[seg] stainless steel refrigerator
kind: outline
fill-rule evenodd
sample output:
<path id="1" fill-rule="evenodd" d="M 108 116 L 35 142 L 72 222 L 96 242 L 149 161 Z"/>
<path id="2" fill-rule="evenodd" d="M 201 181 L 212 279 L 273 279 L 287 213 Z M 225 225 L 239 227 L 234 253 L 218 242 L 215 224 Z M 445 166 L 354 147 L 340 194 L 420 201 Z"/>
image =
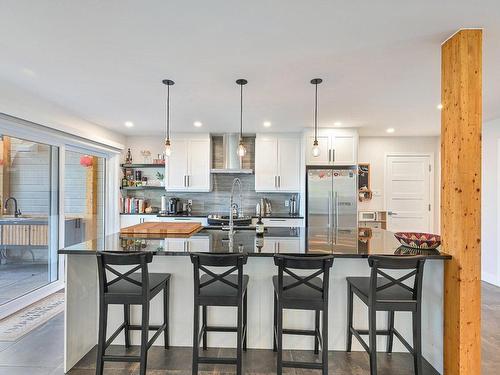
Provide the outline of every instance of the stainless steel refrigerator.
<path id="1" fill-rule="evenodd" d="M 306 205 L 308 236 L 308 248 L 328 252 L 335 248 L 350 248 L 354 250 L 357 246 L 357 175 L 355 167 L 317 167 L 309 166 L 306 171 L 307 175 L 306 190 Z"/>

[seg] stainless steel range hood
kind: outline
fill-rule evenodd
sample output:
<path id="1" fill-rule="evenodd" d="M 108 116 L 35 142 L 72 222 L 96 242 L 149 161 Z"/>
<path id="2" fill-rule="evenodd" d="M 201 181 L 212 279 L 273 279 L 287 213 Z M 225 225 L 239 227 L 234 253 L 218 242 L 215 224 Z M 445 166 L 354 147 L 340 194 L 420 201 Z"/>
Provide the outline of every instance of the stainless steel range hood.
<path id="1" fill-rule="evenodd" d="M 222 135 L 222 165 L 218 164 L 223 168 L 215 168 L 211 169 L 211 173 L 215 173 L 220 174 L 224 173 L 227 174 L 252 174 L 254 169 L 244 169 L 242 166 L 242 159 L 237 155 L 237 151 L 239 143 L 239 133 L 227 133 Z"/>

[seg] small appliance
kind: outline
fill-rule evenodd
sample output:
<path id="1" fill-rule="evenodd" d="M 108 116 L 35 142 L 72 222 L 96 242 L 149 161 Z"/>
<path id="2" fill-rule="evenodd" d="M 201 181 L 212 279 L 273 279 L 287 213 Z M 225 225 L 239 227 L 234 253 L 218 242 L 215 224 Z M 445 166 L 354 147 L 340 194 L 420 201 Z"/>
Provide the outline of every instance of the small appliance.
<path id="1" fill-rule="evenodd" d="M 171 214 L 177 214 L 182 213 L 182 203 L 180 199 L 178 198 L 170 198 L 168 204 L 168 213 Z"/>
<path id="2" fill-rule="evenodd" d="M 377 213 L 374 211 L 361 211 L 358 213 L 358 217 L 359 221 L 376 221 L 377 219 Z"/>

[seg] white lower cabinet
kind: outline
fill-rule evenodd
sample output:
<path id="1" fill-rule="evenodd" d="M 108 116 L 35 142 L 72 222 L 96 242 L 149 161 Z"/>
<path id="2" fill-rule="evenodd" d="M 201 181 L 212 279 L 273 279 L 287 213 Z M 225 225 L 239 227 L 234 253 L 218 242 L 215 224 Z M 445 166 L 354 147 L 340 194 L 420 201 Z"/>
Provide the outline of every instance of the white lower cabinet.
<path id="1" fill-rule="evenodd" d="M 262 218 L 265 227 L 304 227 L 304 219 L 296 218 Z M 252 218 L 252 224 L 255 225 L 258 219 L 254 218 L 253 220 Z"/>
<path id="2" fill-rule="evenodd" d="M 208 252 L 210 248 L 210 240 L 209 236 L 199 236 L 195 237 L 182 239 L 176 238 L 165 238 L 165 251 L 176 252 Z"/>
<path id="3" fill-rule="evenodd" d="M 278 237 L 265 237 L 261 239 L 256 238 L 256 248 L 259 241 L 263 241 L 263 245 L 260 250 L 263 253 L 274 253 L 272 254 L 286 253 L 295 254 L 304 252 L 304 242 L 300 238 Z"/>
<path id="4" fill-rule="evenodd" d="M 142 215 L 139 214 L 135 215 L 120 215 L 120 228 L 124 228 L 130 226 L 146 222 L 158 222 L 159 218 L 155 215 Z"/>

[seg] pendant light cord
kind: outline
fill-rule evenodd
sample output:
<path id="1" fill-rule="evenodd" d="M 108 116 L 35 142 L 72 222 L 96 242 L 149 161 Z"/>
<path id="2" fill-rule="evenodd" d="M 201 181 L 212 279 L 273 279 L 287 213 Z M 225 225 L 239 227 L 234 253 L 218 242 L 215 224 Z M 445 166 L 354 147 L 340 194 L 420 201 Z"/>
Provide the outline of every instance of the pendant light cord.
<path id="1" fill-rule="evenodd" d="M 242 128 L 243 110 L 243 85 L 240 85 L 240 140 L 242 140 Z"/>
<path id="2" fill-rule="evenodd" d="M 317 99 L 318 95 L 318 83 L 315 83 L 315 110 L 314 114 L 315 132 L 315 141 L 317 141 L 317 121 L 318 103 Z"/>
<path id="3" fill-rule="evenodd" d="M 167 86 L 167 105 L 166 116 L 167 134 L 167 140 L 169 140 L 169 136 L 170 132 L 169 128 L 170 116 L 170 95 L 169 91 L 170 86 L 168 84 Z"/>

